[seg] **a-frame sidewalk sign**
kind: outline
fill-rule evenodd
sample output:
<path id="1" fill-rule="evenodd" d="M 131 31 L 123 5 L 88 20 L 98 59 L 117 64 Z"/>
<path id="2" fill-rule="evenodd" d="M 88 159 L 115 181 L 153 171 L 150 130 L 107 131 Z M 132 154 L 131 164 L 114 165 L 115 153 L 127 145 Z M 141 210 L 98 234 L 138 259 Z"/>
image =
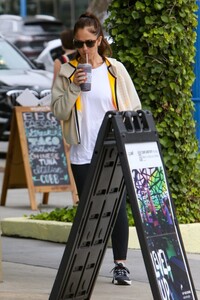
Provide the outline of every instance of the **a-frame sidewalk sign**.
<path id="1" fill-rule="evenodd" d="M 71 169 L 69 157 L 69 151 L 63 139 L 62 128 L 60 121 L 56 119 L 50 110 L 50 108 L 46 106 L 39 106 L 29 107 L 15 106 L 12 117 L 11 132 L 9 142 L 3 183 L 0 204 L 1 206 L 5 206 L 8 189 L 16 189 L 27 188 L 29 193 L 30 203 L 32 211 L 37 209 L 36 193 L 43 193 L 43 204 L 48 204 L 49 192 L 62 192 L 69 191 L 72 193 L 73 203 L 76 203 L 78 199 L 74 180 Z"/>
<path id="2" fill-rule="evenodd" d="M 126 187 L 131 207 L 151 289 L 154 299 L 159 300 L 198 299 L 195 290 L 175 213 L 175 209 L 171 196 L 161 153 L 161 147 L 152 115 L 149 111 L 140 110 L 136 112 L 131 111 L 121 112 L 107 112 L 99 132 L 84 190 L 80 200 L 75 218 L 50 296 L 49 300 L 90 299 L 106 249 L 109 238 L 113 228 L 124 193 Z"/>

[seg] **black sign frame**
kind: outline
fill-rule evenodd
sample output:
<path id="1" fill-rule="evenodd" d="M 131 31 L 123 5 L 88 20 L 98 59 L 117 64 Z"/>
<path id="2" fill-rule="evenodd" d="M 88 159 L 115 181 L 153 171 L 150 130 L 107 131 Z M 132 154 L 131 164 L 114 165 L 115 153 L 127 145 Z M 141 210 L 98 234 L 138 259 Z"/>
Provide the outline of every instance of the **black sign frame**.
<path id="1" fill-rule="evenodd" d="M 84 299 L 90 299 L 92 292 L 104 254 L 106 250 L 108 240 L 113 228 L 121 202 L 125 188 L 126 187 L 129 197 L 132 211 L 140 244 L 152 292 L 154 299 L 160 300 L 171 299 L 188 299 L 197 300 L 197 296 L 195 290 L 186 255 L 171 196 L 161 153 L 161 149 L 158 136 L 151 112 L 142 110 L 137 112 L 125 112 L 121 113 L 113 112 L 108 112 L 105 117 L 100 130 L 91 163 L 91 167 L 84 190 L 63 256 L 61 262 L 50 296 L 49 300 Z M 176 275 L 172 285 L 171 282 L 174 274 L 171 266 L 166 262 L 165 249 L 159 252 L 160 263 L 156 264 L 154 259 L 157 254 L 156 249 L 154 257 L 150 251 L 147 237 L 148 231 L 145 230 L 144 221 L 141 216 L 141 211 L 133 179 L 132 168 L 128 159 L 130 155 L 130 151 L 126 149 L 126 145 L 132 145 L 136 154 L 138 150 L 135 151 L 134 146 L 138 144 L 141 150 L 141 143 L 148 151 L 148 144 L 151 145 L 150 151 L 143 155 L 141 159 L 145 162 L 146 157 L 150 159 L 151 163 L 155 161 L 161 163 L 162 170 L 161 175 L 164 175 L 164 182 L 170 203 L 170 209 L 173 216 L 173 226 L 175 230 L 175 234 L 173 238 L 177 243 L 181 254 L 178 258 L 184 271 L 184 282 L 177 281 Z M 157 165 L 152 167 L 157 171 Z"/>

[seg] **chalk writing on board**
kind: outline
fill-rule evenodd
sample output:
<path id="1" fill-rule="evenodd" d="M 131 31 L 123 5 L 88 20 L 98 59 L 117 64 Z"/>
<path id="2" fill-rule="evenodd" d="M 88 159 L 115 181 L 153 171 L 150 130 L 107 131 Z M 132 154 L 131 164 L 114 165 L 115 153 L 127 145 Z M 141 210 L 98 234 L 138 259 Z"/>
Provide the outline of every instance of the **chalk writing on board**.
<path id="1" fill-rule="evenodd" d="M 64 146 L 62 133 L 62 129 L 60 123 L 50 111 L 36 111 L 34 112 L 23 112 L 23 119 L 28 146 L 29 159 L 32 172 L 32 176 L 33 180 L 35 186 L 60 185 L 69 185 L 69 176 L 67 170 L 67 161 Z"/>

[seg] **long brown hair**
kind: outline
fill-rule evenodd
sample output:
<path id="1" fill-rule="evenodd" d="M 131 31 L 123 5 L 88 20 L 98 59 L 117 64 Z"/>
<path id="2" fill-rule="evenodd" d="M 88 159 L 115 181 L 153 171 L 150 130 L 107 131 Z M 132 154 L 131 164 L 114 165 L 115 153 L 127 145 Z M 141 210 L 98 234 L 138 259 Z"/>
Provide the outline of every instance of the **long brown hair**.
<path id="1" fill-rule="evenodd" d="M 103 31 L 102 26 L 99 20 L 94 14 L 87 12 L 83 14 L 82 14 L 77 21 L 74 26 L 74 36 L 75 36 L 78 30 L 86 27 L 90 27 L 89 31 L 98 37 L 101 36 L 102 36 L 102 40 L 100 45 L 98 48 L 98 53 L 103 57 L 108 56 L 112 56 L 112 51 L 110 46 L 107 40 L 105 39 Z M 77 56 L 79 57 L 79 55 L 77 52 Z"/>
<path id="2" fill-rule="evenodd" d="M 67 29 L 63 31 L 62 31 L 60 35 L 61 42 L 63 47 L 66 49 L 74 49 L 73 40 L 73 30 L 71 29 Z"/>

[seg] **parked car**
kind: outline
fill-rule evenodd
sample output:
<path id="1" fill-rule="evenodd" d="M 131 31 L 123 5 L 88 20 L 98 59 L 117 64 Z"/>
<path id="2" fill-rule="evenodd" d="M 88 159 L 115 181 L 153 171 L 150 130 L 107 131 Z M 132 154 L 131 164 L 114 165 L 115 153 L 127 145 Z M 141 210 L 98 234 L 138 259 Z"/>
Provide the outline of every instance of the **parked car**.
<path id="1" fill-rule="evenodd" d="M 36 69 L 35 65 L 16 47 L 11 43 L 7 41 L 4 37 L 0 36 L 0 140 L 8 140 L 10 122 L 13 109 L 13 106 L 17 105 L 15 98 L 11 97 L 11 93 L 8 91 L 15 90 L 19 90 L 23 91 L 27 88 L 33 91 L 35 91 L 36 95 L 41 95 L 41 91 L 52 89 L 51 88 L 53 78 L 53 74 L 45 70 Z"/>
<path id="2" fill-rule="evenodd" d="M 34 61 L 35 62 L 38 64 L 42 64 L 44 67 L 44 69 L 49 70 L 47 71 L 53 72 L 54 64 L 54 60 L 63 54 L 64 54 L 64 52 L 62 48 L 61 40 L 59 39 L 54 39 L 56 40 L 49 41 L 46 46 L 45 48 Z"/>
<path id="3" fill-rule="evenodd" d="M 5 15 L 0 15 L 0 33 L 4 35 L 8 40 L 16 45 L 25 55 L 31 59 L 37 58 L 42 51 L 45 47 L 47 42 L 51 40 L 56 39 L 60 37 L 60 33 L 66 28 L 61 21 L 51 16 L 41 15 L 37 15 L 33 16 L 23 17 L 15 15 L 3 14 Z"/>

